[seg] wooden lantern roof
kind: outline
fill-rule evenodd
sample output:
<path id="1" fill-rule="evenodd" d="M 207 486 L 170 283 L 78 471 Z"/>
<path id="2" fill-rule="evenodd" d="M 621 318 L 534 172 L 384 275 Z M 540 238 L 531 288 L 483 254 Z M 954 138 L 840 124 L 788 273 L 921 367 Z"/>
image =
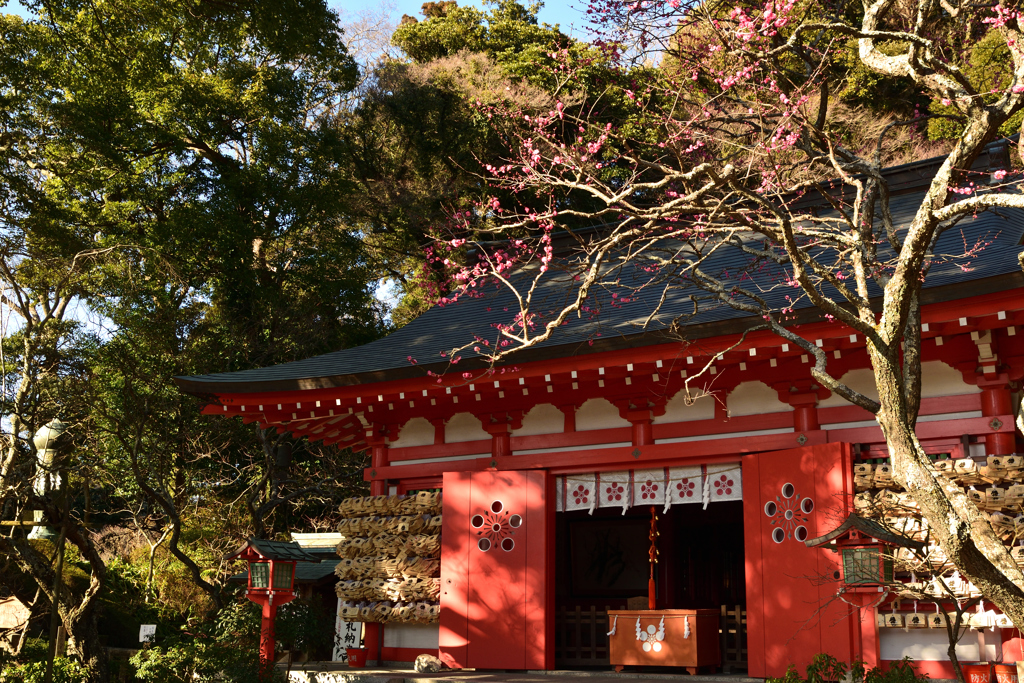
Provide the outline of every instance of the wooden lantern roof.
<path id="1" fill-rule="evenodd" d="M 872 543 L 880 543 L 893 546 L 912 548 L 916 550 L 921 550 L 925 547 L 925 543 L 894 532 L 876 521 L 852 513 L 841 525 L 832 531 L 822 536 L 804 541 L 806 547 L 816 547 L 828 544 L 838 546 L 866 545 Z"/>
<path id="2" fill-rule="evenodd" d="M 312 562 L 317 563 L 321 562 L 321 558 L 304 550 L 296 542 L 289 542 L 250 538 L 237 550 L 225 556 L 223 560 L 231 560 L 239 558 L 249 561 L 269 560 L 280 561 Z"/>

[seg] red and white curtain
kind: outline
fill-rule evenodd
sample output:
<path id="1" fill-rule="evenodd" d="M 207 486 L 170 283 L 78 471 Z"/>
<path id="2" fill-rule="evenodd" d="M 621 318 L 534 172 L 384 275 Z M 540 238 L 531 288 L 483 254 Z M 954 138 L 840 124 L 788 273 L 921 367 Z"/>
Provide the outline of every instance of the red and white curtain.
<path id="1" fill-rule="evenodd" d="M 712 502 L 742 500 L 742 475 L 740 462 L 701 465 L 565 475 L 556 478 L 556 511 L 586 510 L 592 514 L 597 507 L 621 509 L 623 514 L 632 506 L 659 505 L 667 512 L 673 505 L 700 504 L 705 508 Z"/>

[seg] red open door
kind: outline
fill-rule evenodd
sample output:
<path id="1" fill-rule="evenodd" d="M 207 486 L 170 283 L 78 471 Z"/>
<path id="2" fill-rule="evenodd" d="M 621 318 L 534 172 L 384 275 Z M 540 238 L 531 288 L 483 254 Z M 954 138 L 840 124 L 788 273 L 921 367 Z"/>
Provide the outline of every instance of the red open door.
<path id="1" fill-rule="evenodd" d="M 441 657 L 449 666 L 491 669 L 554 669 L 553 609 L 555 480 L 544 471 L 484 472 L 445 472 L 443 483 L 443 511 L 439 647 Z"/>
<path id="2" fill-rule="evenodd" d="M 744 456 L 743 479 L 748 628 L 749 675 L 755 677 L 781 677 L 792 663 L 802 675 L 815 654 L 824 652 L 849 663 L 853 649 L 854 628 L 859 630 L 858 613 L 836 597 L 840 567 L 837 555 L 826 550 L 807 548 L 802 541 L 827 533 L 847 517 L 852 491 L 852 471 L 848 444 L 827 444 Z"/>

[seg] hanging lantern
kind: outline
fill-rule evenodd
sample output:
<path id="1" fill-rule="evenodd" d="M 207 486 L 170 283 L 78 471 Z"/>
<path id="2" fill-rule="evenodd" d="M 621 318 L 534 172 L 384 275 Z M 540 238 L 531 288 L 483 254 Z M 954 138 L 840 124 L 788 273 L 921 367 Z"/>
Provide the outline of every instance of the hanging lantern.
<path id="1" fill-rule="evenodd" d="M 921 550 L 926 546 L 923 542 L 916 541 L 884 527 L 876 521 L 851 514 L 839 527 L 827 534 L 804 542 L 807 547 L 824 547 L 841 554 L 842 560 L 843 583 L 850 587 L 873 588 L 893 584 L 894 579 L 893 549 L 899 547 Z"/>
<path id="2" fill-rule="evenodd" d="M 848 585 L 886 585 L 892 583 L 894 579 L 893 556 L 887 552 L 883 544 L 870 544 L 863 547 L 851 547 L 841 549 L 843 564 L 843 581 Z"/>

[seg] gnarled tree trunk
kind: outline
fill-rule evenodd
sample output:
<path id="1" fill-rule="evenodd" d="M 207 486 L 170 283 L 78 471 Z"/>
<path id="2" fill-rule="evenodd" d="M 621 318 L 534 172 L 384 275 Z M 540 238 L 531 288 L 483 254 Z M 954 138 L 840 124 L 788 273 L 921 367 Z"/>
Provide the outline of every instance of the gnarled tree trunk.
<path id="1" fill-rule="evenodd" d="M 983 514 L 956 483 L 938 474 L 917 438 L 913 424 L 908 417 L 902 373 L 893 359 L 885 357 L 869 344 L 869 349 L 881 407 L 876 415 L 888 445 L 895 480 L 911 492 L 923 516 L 928 520 L 931 536 L 963 574 L 988 598 L 1017 624 L 1024 624 L 1024 574 L 1015 563 Z"/>

